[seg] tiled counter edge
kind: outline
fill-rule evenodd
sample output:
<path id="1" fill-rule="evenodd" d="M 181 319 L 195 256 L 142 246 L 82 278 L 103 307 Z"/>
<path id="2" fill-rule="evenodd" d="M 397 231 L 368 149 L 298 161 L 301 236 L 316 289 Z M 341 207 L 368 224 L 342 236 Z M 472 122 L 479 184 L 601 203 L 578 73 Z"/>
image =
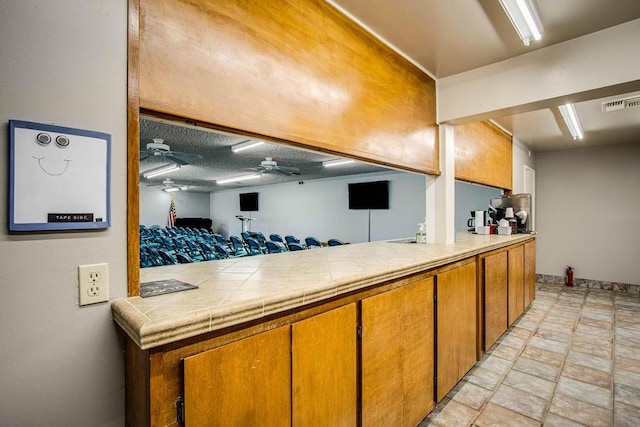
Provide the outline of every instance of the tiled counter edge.
<path id="1" fill-rule="evenodd" d="M 387 245 L 401 246 L 406 253 L 416 255 L 414 251 L 420 252 L 435 246 L 442 254 L 438 256 L 426 256 L 422 259 L 399 262 L 385 270 L 378 270 L 369 274 L 355 274 L 351 277 L 344 277 L 339 280 L 330 280 L 311 290 L 297 290 L 285 293 L 267 294 L 234 303 L 182 311 L 153 320 L 131 302 L 135 297 L 115 300 L 112 304 L 113 319 L 141 349 L 145 350 L 264 317 L 297 308 L 371 286 L 425 271 L 462 260 L 479 254 L 526 241 L 535 237 L 531 235 L 497 236 L 480 236 L 463 234 L 458 236 L 457 242 L 450 245 L 424 245 L 376 242 L 351 245 L 361 254 L 382 244 Z M 319 254 L 323 251 L 331 251 L 335 248 L 325 248 L 306 251 L 310 257 Z M 195 301 L 198 297 L 197 291 L 186 291 L 191 293 Z M 277 256 L 281 254 L 263 256 Z"/>

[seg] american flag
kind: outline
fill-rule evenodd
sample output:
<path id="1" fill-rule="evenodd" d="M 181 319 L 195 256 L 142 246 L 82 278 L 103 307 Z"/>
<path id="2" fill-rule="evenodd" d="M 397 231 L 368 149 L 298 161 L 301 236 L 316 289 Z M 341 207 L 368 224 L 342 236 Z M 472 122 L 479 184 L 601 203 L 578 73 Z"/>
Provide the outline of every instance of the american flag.
<path id="1" fill-rule="evenodd" d="M 171 228 L 175 226 L 176 218 L 177 215 L 174 200 L 174 196 L 175 195 L 171 194 L 171 200 L 169 213 L 168 218 L 167 227 Z"/>

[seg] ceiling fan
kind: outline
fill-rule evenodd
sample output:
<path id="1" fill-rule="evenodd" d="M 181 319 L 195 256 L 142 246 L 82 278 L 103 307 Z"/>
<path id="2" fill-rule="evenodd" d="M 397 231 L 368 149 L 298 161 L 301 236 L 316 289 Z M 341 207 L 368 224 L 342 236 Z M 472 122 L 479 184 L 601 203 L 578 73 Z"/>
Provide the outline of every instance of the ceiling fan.
<path id="1" fill-rule="evenodd" d="M 283 174 L 288 176 L 300 174 L 300 169 L 296 167 L 288 166 L 278 166 L 277 162 L 273 160 L 273 157 L 267 157 L 260 163 L 259 167 L 249 169 L 256 171 L 260 174 L 267 173 L 278 173 Z"/>
<path id="2" fill-rule="evenodd" d="M 159 183 L 149 183 L 145 185 L 150 186 L 160 186 L 160 190 L 167 192 L 179 191 L 183 191 L 188 189 L 188 185 L 178 184 L 177 184 L 171 179 L 164 179 L 161 184 Z"/>
<path id="3" fill-rule="evenodd" d="M 202 159 L 202 156 L 197 154 L 171 151 L 170 146 L 164 143 L 164 140 L 159 138 L 154 138 L 152 143 L 148 143 L 145 150 L 140 150 L 140 161 L 149 158 L 150 156 L 157 157 L 168 160 L 180 165 L 186 165 Z"/>

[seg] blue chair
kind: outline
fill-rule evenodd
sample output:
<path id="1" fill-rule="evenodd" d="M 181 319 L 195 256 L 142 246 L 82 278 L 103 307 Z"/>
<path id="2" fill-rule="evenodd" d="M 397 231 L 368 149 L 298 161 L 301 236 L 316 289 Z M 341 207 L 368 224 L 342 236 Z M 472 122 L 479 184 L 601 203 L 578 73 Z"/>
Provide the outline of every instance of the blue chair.
<path id="1" fill-rule="evenodd" d="M 296 244 L 300 245 L 304 248 L 306 248 L 306 245 L 302 243 L 301 242 L 298 238 L 292 235 L 286 235 L 285 237 L 285 241 L 290 250 L 291 250 L 290 245 L 295 243 Z"/>
<path id="2" fill-rule="evenodd" d="M 322 247 L 321 243 L 318 238 L 312 237 L 307 237 L 306 236 L 305 241 L 307 248 L 320 248 Z"/>
<path id="3" fill-rule="evenodd" d="M 215 244 L 214 247 L 218 255 L 219 260 L 220 259 L 227 259 L 231 257 L 231 253 L 229 251 L 226 247 L 219 244 Z"/>
<path id="4" fill-rule="evenodd" d="M 283 244 L 285 243 L 268 240 L 266 243 L 267 252 L 271 254 L 272 253 L 276 253 L 287 252 L 287 247 Z"/>
<path id="5" fill-rule="evenodd" d="M 240 237 L 233 235 L 232 234 L 229 238 L 231 243 L 231 248 L 233 255 L 238 256 L 244 256 L 249 255 L 248 249 L 246 244 L 244 243 Z"/>
<path id="6" fill-rule="evenodd" d="M 270 234 L 269 239 L 272 241 L 276 242 L 285 243 L 282 237 L 278 234 Z"/>
<path id="7" fill-rule="evenodd" d="M 192 263 L 193 261 L 193 259 L 186 254 L 178 252 L 178 253 L 175 254 L 175 258 L 177 259 L 178 263 L 183 264 Z"/>
<path id="8" fill-rule="evenodd" d="M 158 249 L 157 251 L 163 261 L 163 265 L 173 265 L 178 264 L 178 262 L 176 258 L 171 254 L 167 251 L 163 249 Z"/>
<path id="9" fill-rule="evenodd" d="M 256 232 L 258 233 L 255 233 L 254 237 L 258 242 L 263 252 L 266 252 L 266 242 L 267 240 L 265 236 L 260 232 Z"/>
<path id="10" fill-rule="evenodd" d="M 208 243 L 204 242 L 199 242 L 200 248 L 201 246 L 203 257 L 204 255 L 204 260 L 213 260 L 217 259 L 217 254 L 213 247 Z"/>
<path id="11" fill-rule="evenodd" d="M 288 247 L 290 251 L 296 251 L 305 250 L 306 248 L 300 244 L 298 243 L 293 242 L 289 244 Z"/>
<path id="12" fill-rule="evenodd" d="M 248 249 L 249 255 L 259 255 L 264 253 L 259 243 L 255 238 L 249 237 L 246 240 L 246 241 L 248 245 Z"/>
<path id="13" fill-rule="evenodd" d="M 337 246 L 345 244 L 341 241 L 341 240 L 333 238 L 328 240 L 328 246 Z"/>

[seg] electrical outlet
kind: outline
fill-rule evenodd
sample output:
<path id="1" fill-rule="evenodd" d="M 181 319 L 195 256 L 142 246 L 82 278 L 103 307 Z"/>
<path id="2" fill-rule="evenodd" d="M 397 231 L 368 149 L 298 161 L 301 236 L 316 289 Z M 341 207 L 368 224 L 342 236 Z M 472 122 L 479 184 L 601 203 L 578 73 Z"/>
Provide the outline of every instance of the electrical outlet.
<path id="1" fill-rule="evenodd" d="M 79 305 L 82 306 L 97 303 L 109 301 L 108 267 L 107 263 L 98 264 L 82 265 L 78 266 L 79 288 Z"/>

